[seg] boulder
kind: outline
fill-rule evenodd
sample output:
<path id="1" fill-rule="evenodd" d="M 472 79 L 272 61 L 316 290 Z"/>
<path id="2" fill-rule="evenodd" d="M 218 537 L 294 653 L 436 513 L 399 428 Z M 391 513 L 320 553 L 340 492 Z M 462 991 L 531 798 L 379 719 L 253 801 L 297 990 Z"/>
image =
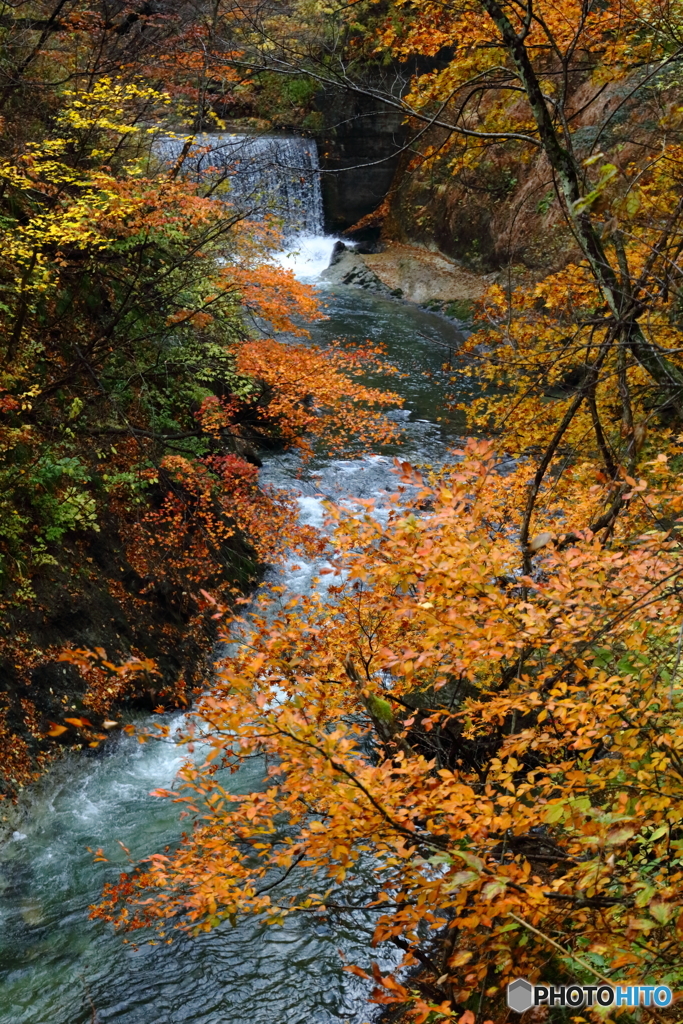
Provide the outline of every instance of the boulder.
<path id="1" fill-rule="evenodd" d="M 349 251 L 346 245 L 341 240 L 337 240 L 334 245 L 330 260 L 329 267 L 333 267 L 343 258 L 344 254 Z"/>
<path id="2" fill-rule="evenodd" d="M 481 297 L 492 282 L 493 275 L 486 276 L 475 274 L 443 254 L 415 246 L 393 244 L 387 246 L 384 252 L 364 256 L 363 261 L 368 271 L 376 276 L 392 294 L 417 304 L 433 302 L 475 301 Z"/>
<path id="3" fill-rule="evenodd" d="M 320 275 L 322 280 L 332 284 L 338 284 L 361 288 L 389 295 L 389 290 L 372 271 L 368 268 L 360 255 L 351 251 L 337 251 L 336 260 L 334 255 L 329 267 Z"/>

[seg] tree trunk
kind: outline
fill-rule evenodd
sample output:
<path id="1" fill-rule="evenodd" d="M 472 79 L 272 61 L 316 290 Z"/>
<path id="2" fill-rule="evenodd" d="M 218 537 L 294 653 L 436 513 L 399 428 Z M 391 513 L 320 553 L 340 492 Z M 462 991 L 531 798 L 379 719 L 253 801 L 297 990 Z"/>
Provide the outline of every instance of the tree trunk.
<path id="1" fill-rule="evenodd" d="M 680 416 L 683 411 L 683 371 L 664 355 L 643 333 L 637 321 L 637 311 L 627 289 L 622 288 L 615 271 L 608 260 L 601 240 L 593 225 L 588 209 L 577 210 L 577 204 L 581 197 L 578 174 L 574 157 L 561 143 L 524 42 L 526 33 L 518 34 L 507 16 L 495 0 L 480 0 L 483 7 L 496 26 L 517 68 L 535 119 L 541 144 L 562 191 L 577 238 L 607 303 L 616 320 L 621 324 L 621 334 L 637 361 L 643 366 L 653 379 L 669 395 L 669 402 Z"/>

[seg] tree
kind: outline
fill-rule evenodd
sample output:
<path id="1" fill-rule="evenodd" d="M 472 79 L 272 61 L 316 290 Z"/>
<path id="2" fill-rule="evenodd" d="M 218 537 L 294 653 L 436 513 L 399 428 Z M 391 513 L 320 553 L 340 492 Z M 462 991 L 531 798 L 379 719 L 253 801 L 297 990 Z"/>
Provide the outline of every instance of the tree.
<path id="1" fill-rule="evenodd" d="M 158 793 L 180 802 L 196 823 L 178 849 L 156 854 L 108 889 L 95 914 L 123 927 L 207 929 L 243 913 L 263 914 L 274 925 L 291 913 L 345 913 L 344 878 L 370 862 L 377 882 L 357 905 L 376 915 L 375 940 L 394 942 L 405 951 L 405 964 L 423 966 L 417 986 L 394 976 L 376 977 L 376 1000 L 411 1002 L 417 1019 L 459 1017 L 469 1010 L 503 1020 L 503 985 L 514 977 L 644 979 L 679 985 L 680 960 L 682 775 L 681 771 L 679 542 L 656 532 L 641 538 L 640 496 L 653 508 L 679 508 L 681 499 L 663 461 L 654 462 L 626 514 L 633 531 L 624 545 L 602 546 L 594 535 L 542 550 L 535 577 L 514 576 L 526 468 L 502 477 L 488 443 L 475 442 L 418 497 L 433 507 L 423 518 L 399 509 L 384 528 L 370 515 L 340 519 L 335 536 L 334 607 L 326 594 L 268 606 L 244 623 L 239 652 L 224 662 L 217 682 L 200 702 L 185 742 L 191 748 L 199 733 L 211 749 L 203 765 L 189 758 L 177 791 Z M 229 781 L 245 759 L 263 758 L 263 787 L 235 794 Z M 296 871 L 298 895 L 280 898 L 277 883 Z M 406 464 L 403 475 L 415 485 L 415 473 Z"/>
<path id="2" fill-rule="evenodd" d="M 109 617 L 112 605 L 124 622 L 149 619 L 151 602 L 162 604 L 161 622 L 124 639 L 112 628 L 109 656 L 168 660 L 160 682 L 135 671 L 126 678 L 130 696 L 180 703 L 197 680 L 197 652 L 207 647 L 207 620 L 195 597 L 201 583 L 226 599 L 240 593 L 297 527 L 290 497 L 258 490 L 253 444 L 298 445 L 308 450 L 315 431 L 323 444 L 363 435 L 370 446 L 393 433 L 378 411 L 394 399 L 359 383 L 360 366 L 378 354 L 323 351 L 311 346 L 304 323 L 321 316 L 314 293 L 272 261 L 282 242 L 279 221 L 255 207 L 248 217 L 232 205 L 224 175 L 191 181 L 181 165 L 195 150 L 196 107 L 187 101 L 186 68 L 173 57 L 197 26 L 182 4 L 159 15 L 146 6 L 24 3 L 0 13 L 4 60 L 0 93 L 6 132 L 0 163 L 1 304 L 0 341 L 0 638 L 2 747 L 7 753 L 9 792 L 29 778 L 49 718 L 64 740 L 96 742 L 101 721 L 126 687 L 110 687 L 102 672 L 78 695 L 83 727 L 64 727 L 64 698 L 30 689 L 43 667 L 55 663 L 67 639 L 50 628 L 55 592 L 69 597 L 94 581 Z M 181 159 L 165 164 L 155 143 L 187 127 Z M 184 666 L 176 654 L 189 636 L 196 647 Z M 307 342 L 297 345 L 267 337 L 283 330 Z M 29 735 L 22 755 L 12 737 L 19 727 Z M 156 628 L 155 652 L 143 634 Z"/>
<path id="3" fill-rule="evenodd" d="M 499 359 L 485 359 L 482 376 L 518 389 L 519 402 L 531 401 L 550 439 L 539 462 L 539 486 L 576 414 L 589 409 L 595 446 L 603 450 L 604 472 L 613 480 L 621 460 L 633 473 L 640 435 L 671 414 L 680 415 L 683 380 L 677 346 L 681 205 L 678 199 L 681 129 L 676 78 L 682 54 L 676 20 L 667 7 L 631 4 L 541 6 L 396 2 L 385 13 L 368 4 L 342 6 L 312 29 L 306 4 L 294 5 L 283 15 L 268 5 L 218 5 L 205 61 L 215 77 L 225 67 L 234 74 L 306 76 L 317 85 L 370 95 L 381 105 L 402 111 L 412 129 L 413 175 L 438 166 L 444 182 L 531 167 L 528 180 L 538 179 L 519 204 L 550 185 L 551 225 L 564 242 L 565 256 L 554 278 L 515 294 L 512 276 L 503 292 L 493 293 L 490 316 L 499 329 L 486 339 L 497 344 Z M 601 391 L 608 404 L 619 391 L 623 436 L 612 453 L 606 436 L 612 410 L 601 406 Z M 396 75 L 392 91 L 369 86 L 366 68 L 389 60 Z M 557 386 L 573 392 L 568 409 L 545 398 Z M 607 511 L 591 523 L 609 529 L 613 517 Z M 571 302 L 555 297 L 571 290 Z M 523 530 L 523 544 L 529 540 L 529 522 Z M 536 498 L 529 496 L 528 522 Z M 619 379 L 617 390 L 602 384 Z"/>
<path id="4" fill-rule="evenodd" d="M 241 913 L 264 914 L 274 924 L 290 913 L 345 913 L 344 878 L 370 860 L 377 882 L 361 906 L 376 915 L 376 942 L 393 941 L 421 971 L 416 980 L 375 974 L 375 999 L 408 1003 L 415 1020 L 506 1018 L 503 989 L 510 978 L 644 980 L 680 986 L 682 791 L 679 439 L 681 398 L 679 28 L 671 7 L 637 4 L 434 4 L 419 1 L 377 9 L 355 4 L 337 10 L 331 27 L 312 41 L 298 5 L 281 25 L 265 7 L 238 11 L 263 45 L 213 57 L 235 68 L 308 75 L 315 81 L 368 91 L 353 78 L 354 59 L 385 54 L 398 61 L 440 55 L 440 67 L 415 77 L 407 95 L 371 94 L 403 110 L 414 129 L 415 168 L 446 154 L 453 175 L 476 173 L 488 160 L 535 164 L 542 182 L 550 179 L 568 243 L 566 264 L 544 280 L 492 287 L 464 352 L 483 387 L 469 414 L 474 427 L 495 442 L 471 441 L 450 467 L 426 480 L 405 464 L 403 485 L 414 487 L 385 527 L 368 515 L 340 516 L 335 535 L 334 607 L 319 597 L 301 598 L 249 618 L 243 642 L 199 707 L 195 729 L 212 750 L 205 765 L 189 762 L 172 794 L 196 822 L 178 849 L 156 854 L 108 889 L 94 913 L 123 927 L 208 929 Z M 263 757 L 263 788 L 235 795 L 228 781 L 246 757 Z M 301 896 L 278 898 L 278 883 L 296 871 Z M 636 105 L 649 116 L 629 122 L 623 138 L 609 132 Z M 591 133 L 574 130 L 587 109 L 595 114 Z"/>

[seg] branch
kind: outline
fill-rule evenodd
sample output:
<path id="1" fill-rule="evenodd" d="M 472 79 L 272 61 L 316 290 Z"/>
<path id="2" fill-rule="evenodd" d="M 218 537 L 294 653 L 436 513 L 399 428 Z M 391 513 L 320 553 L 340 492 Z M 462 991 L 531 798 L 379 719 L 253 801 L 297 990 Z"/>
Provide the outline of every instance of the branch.
<path id="1" fill-rule="evenodd" d="M 91 436 L 95 436 L 109 434 L 130 434 L 134 436 L 140 436 L 165 441 L 186 439 L 193 437 L 207 436 L 203 431 L 198 429 L 193 431 L 171 434 L 161 434 L 139 428 L 132 425 L 125 427 L 117 427 L 113 426 L 107 427 L 95 428 L 84 432 Z"/>
<path id="2" fill-rule="evenodd" d="M 342 88 L 357 95 L 369 97 L 410 117 L 426 123 L 430 126 L 442 127 L 451 132 L 467 137 L 500 141 L 522 141 L 539 148 L 541 144 L 537 138 L 520 132 L 483 132 L 465 128 L 456 124 L 438 119 L 434 120 L 430 115 L 412 107 L 404 100 L 397 100 L 376 90 L 361 86 L 344 76 L 340 79 L 332 78 L 307 68 L 295 67 L 281 60 L 276 59 L 273 64 L 260 64 L 247 61 L 224 60 L 218 62 L 233 67 L 241 67 L 253 73 L 267 71 L 286 76 L 299 76 L 303 73 L 324 86 L 335 88 Z M 384 159 L 393 159 L 394 153 Z"/>
<path id="3" fill-rule="evenodd" d="M 597 971 L 586 961 L 572 953 L 564 949 L 561 945 L 551 938 L 543 933 L 523 919 L 510 912 L 509 916 L 518 923 L 558 950 L 562 955 L 571 959 L 582 966 L 586 970 L 609 986 L 612 986 L 612 981 Z"/>
<path id="4" fill-rule="evenodd" d="M 543 896 L 549 899 L 572 903 L 578 907 L 585 907 L 602 908 L 620 905 L 625 906 L 629 906 L 633 904 L 633 898 L 623 899 L 616 897 L 593 897 L 577 896 L 553 892 L 544 892 Z"/>

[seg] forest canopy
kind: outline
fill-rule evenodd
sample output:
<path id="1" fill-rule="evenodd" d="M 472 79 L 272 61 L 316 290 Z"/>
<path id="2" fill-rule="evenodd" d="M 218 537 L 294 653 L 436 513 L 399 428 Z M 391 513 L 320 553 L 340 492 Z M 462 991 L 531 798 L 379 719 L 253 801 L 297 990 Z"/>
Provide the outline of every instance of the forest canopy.
<path id="1" fill-rule="evenodd" d="M 249 208 L 232 203 L 229 168 L 202 178 L 185 172 L 185 162 L 203 149 L 195 129 L 223 124 L 202 101 L 176 49 L 200 28 L 168 8 L 153 15 L 129 7 L 62 2 L 4 5 L 1 17 L 0 111 L 4 133 L 0 153 L 0 591 L 0 659 L 7 682 L 0 695 L 0 735 L 6 791 L 13 792 L 50 750 L 42 741 L 46 731 L 63 741 L 96 743 L 109 708 L 127 693 L 143 700 L 182 705 L 200 676 L 210 636 L 198 592 L 203 585 L 226 598 L 242 592 L 297 530 L 295 508 L 287 494 L 258 489 L 256 445 L 310 446 L 312 437 L 341 450 L 348 440 L 371 445 L 396 432 L 380 413 L 397 399 L 362 385 L 357 378 L 365 359 L 376 364 L 377 354 L 316 349 L 309 341 L 306 322 L 321 317 L 313 291 L 272 259 L 282 245 L 282 218 L 257 191 Z M 65 647 L 105 646 L 110 657 L 128 657 L 130 673 L 113 688 L 104 671 L 70 675 L 85 725 L 79 730 L 62 723 L 73 698 L 58 660 Z M 169 162 L 160 142 L 181 139 L 180 154 Z"/>
<path id="2" fill-rule="evenodd" d="M 87 9 L 78 3 L 26 4 L 1 16 L 7 57 L 1 94 L 10 141 L 3 164 L 3 537 L 8 585 L 30 597 L 27 566 L 49 560 L 60 537 L 100 527 L 102 494 L 130 526 L 130 559 L 141 579 L 153 579 L 166 533 L 188 538 L 172 568 L 198 588 L 234 646 L 190 715 L 181 742 L 209 746 L 206 764 L 189 758 L 175 789 L 157 795 L 177 801 L 195 823 L 177 848 L 158 852 L 108 886 L 93 914 L 124 929 L 203 931 L 254 913 L 276 926 L 291 914 L 332 919 L 360 909 L 375 921 L 374 942 L 398 946 L 403 960 L 394 972 L 373 971 L 373 998 L 419 1021 L 506 1022 L 505 986 L 511 979 L 683 985 L 683 729 L 681 563 L 683 147 L 683 23 L 676 3 L 614 0 L 476 0 L 472 2 L 226 3 Z M 236 219 L 169 167 L 155 169 L 149 141 L 157 131 L 199 132 L 246 112 L 261 124 L 290 103 L 303 125 L 320 91 L 342 89 L 402 114 L 406 135 L 396 182 L 374 219 L 389 231 L 402 201 L 413 204 L 429 229 L 435 209 L 491 203 L 504 241 L 487 254 L 492 278 L 458 358 L 478 384 L 478 397 L 463 408 L 470 436 L 439 471 L 398 462 L 395 507 L 388 519 L 331 508 L 330 570 L 324 592 L 289 600 L 266 589 L 248 618 L 238 624 L 210 560 L 237 524 L 263 560 L 323 539 L 300 535 L 286 497 L 258 493 L 253 467 L 213 446 L 218 435 L 258 421 L 289 444 L 310 445 L 310 431 L 345 438 L 362 422 L 371 444 L 386 436 L 378 411 L 393 400 L 358 383 L 354 358 L 248 335 L 244 308 L 293 333 L 316 312 L 312 294 L 267 261 L 276 226 Z M 234 793 L 230 776 L 256 757 L 265 765 L 261 786 Z M 71 660 L 116 682 L 132 672 L 82 652 Z M 524 216 L 546 261 L 526 259 L 516 231 Z M 350 909 L 343 885 L 362 868 L 374 881 Z M 550 1010 L 547 1020 L 590 1020 L 587 1010 Z M 309 395 L 331 416 L 317 417 L 304 401 Z M 278 885 L 295 873 L 297 893 Z M 676 1005 L 657 1014 L 677 1021 Z"/>

